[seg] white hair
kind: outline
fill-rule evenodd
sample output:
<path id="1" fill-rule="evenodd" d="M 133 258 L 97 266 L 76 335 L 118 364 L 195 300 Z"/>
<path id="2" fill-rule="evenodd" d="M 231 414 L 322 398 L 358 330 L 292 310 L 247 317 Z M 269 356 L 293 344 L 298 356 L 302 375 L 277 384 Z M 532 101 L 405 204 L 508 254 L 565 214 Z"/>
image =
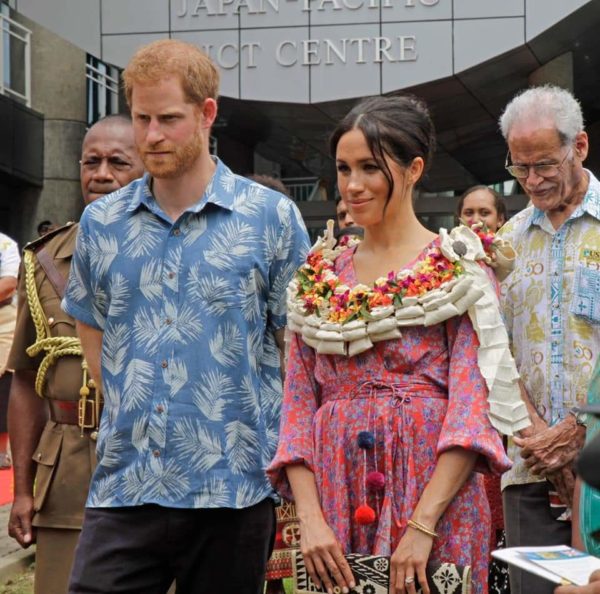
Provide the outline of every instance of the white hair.
<path id="1" fill-rule="evenodd" d="M 577 134 L 584 130 L 584 122 L 580 104 L 569 91 L 553 85 L 544 85 L 524 90 L 509 102 L 499 120 L 500 127 L 505 140 L 507 140 L 511 129 L 516 123 L 527 120 L 532 120 L 536 122 L 551 120 L 554 124 L 563 145 L 573 142 Z"/>

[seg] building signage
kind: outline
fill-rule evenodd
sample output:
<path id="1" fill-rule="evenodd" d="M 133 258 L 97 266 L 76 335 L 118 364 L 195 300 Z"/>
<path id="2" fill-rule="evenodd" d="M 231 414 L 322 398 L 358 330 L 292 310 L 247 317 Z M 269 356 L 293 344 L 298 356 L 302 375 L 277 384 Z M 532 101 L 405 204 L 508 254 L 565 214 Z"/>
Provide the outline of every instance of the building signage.
<path id="1" fill-rule="evenodd" d="M 274 58 L 279 65 L 286 67 L 300 65 L 305 66 L 332 65 L 336 63 L 346 64 L 350 55 L 354 64 L 416 61 L 417 57 L 416 40 L 415 36 L 397 36 L 396 38 L 372 37 L 343 38 L 339 40 L 326 39 L 306 39 L 299 42 L 286 40 L 279 42 L 276 47 Z M 226 43 L 219 45 L 201 44 L 202 49 L 215 60 L 220 67 L 226 70 L 239 67 L 241 55 L 246 68 L 257 68 L 257 56 L 263 52 L 261 42 L 249 42 L 240 44 Z"/>
<path id="2" fill-rule="evenodd" d="M 266 14 L 270 11 L 279 14 L 279 0 L 181 0 L 181 8 L 176 17 L 182 18 L 187 16 L 198 17 L 203 15 L 210 16 L 223 16 L 231 14 L 238 14 L 242 9 L 247 10 L 249 14 Z M 431 6 L 438 4 L 440 0 L 283 0 L 287 1 L 300 1 L 304 12 L 317 11 L 324 11 L 328 6 L 335 10 L 357 10 L 366 6 L 370 9 L 375 10 L 392 8 L 400 4 L 407 8 L 413 8 L 418 5 Z"/>
<path id="3" fill-rule="evenodd" d="M 297 40 L 283 39 L 277 43 L 274 49 L 270 48 L 271 58 L 277 64 L 284 67 L 348 64 L 415 62 L 418 58 L 417 35 L 404 35 L 388 36 L 330 38 L 326 37 Z M 327 11 L 334 14 L 338 11 L 383 11 L 400 7 L 409 10 L 418 6 L 433 7 L 441 0 L 180 0 L 180 8 L 176 16 L 189 22 L 196 18 L 208 22 L 241 14 L 270 16 L 279 14 L 281 2 L 297 2 L 301 7 L 301 11 L 316 13 Z M 257 68 L 264 58 L 264 46 L 260 41 L 215 43 L 200 44 L 203 50 L 213 58 L 222 69 L 229 70 L 242 66 L 246 68 Z"/>

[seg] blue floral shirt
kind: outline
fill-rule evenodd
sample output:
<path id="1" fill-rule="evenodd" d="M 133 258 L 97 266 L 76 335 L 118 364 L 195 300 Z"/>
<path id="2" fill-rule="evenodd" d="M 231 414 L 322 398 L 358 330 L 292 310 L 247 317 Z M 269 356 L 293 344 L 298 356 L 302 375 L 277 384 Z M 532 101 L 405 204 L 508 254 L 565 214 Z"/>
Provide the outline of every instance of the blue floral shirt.
<path id="1" fill-rule="evenodd" d="M 151 503 L 178 508 L 248 507 L 273 494 L 264 471 L 276 451 L 282 391 L 279 353 L 273 333 L 286 325 L 285 292 L 290 279 L 307 254 L 308 238 L 299 212 L 290 199 L 233 173 L 218 159 L 216 171 L 202 198 L 174 223 L 165 215 L 150 192 L 148 175 L 90 205 L 83 214 L 63 307 L 74 318 L 103 331 L 102 374 L 104 405 L 97 445 L 98 464 L 91 483 L 87 507 L 131 506 Z"/>

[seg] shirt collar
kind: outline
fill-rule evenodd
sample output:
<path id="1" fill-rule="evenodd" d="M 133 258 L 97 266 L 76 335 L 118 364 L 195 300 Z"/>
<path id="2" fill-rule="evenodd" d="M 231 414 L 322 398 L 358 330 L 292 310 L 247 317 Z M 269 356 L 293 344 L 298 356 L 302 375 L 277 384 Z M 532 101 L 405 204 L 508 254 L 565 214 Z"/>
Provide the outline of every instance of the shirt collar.
<path id="1" fill-rule="evenodd" d="M 586 213 L 600 221 L 600 181 L 595 177 L 591 171 L 585 169 L 589 177 L 589 182 L 587 191 L 582 202 L 570 216 L 568 221 L 579 217 Z M 527 227 L 534 225 L 540 226 L 545 217 L 545 212 L 534 206 L 528 222 Z"/>
<path id="2" fill-rule="evenodd" d="M 235 193 L 235 176 L 231 170 L 217 157 L 211 157 L 216 164 L 216 168 L 211 179 L 208 184 L 202 197 L 194 204 L 187 209 L 187 212 L 197 213 L 204 209 L 206 203 L 211 203 L 228 210 L 232 211 L 234 207 Z M 149 210 L 154 211 L 158 206 L 154 197 L 150 189 L 151 177 L 149 173 L 145 173 L 141 179 L 134 183 L 133 194 L 127 210 L 128 214 L 134 212 L 143 205 Z"/>

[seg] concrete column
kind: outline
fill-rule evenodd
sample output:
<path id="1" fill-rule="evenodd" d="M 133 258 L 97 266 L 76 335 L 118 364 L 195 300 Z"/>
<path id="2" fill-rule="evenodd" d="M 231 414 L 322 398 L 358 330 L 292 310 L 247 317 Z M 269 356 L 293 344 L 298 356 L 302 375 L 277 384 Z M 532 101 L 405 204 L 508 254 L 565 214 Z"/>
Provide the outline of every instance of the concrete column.
<path id="1" fill-rule="evenodd" d="M 31 192 L 26 193 L 27 213 L 20 226 L 23 241 L 36 237 L 36 226 L 41 220 L 48 219 L 58 224 L 63 224 L 70 220 L 78 220 L 83 207 L 79 179 L 79 161 L 82 141 L 86 127 L 86 53 L 72 44 L 16 12 L 14 18 L 32 31 L 31 64 L 32 92 L 32 108 L 44 114 L 44 172 L 43 189 L 37 191 L 37 199 L 32 200 Z"/>

